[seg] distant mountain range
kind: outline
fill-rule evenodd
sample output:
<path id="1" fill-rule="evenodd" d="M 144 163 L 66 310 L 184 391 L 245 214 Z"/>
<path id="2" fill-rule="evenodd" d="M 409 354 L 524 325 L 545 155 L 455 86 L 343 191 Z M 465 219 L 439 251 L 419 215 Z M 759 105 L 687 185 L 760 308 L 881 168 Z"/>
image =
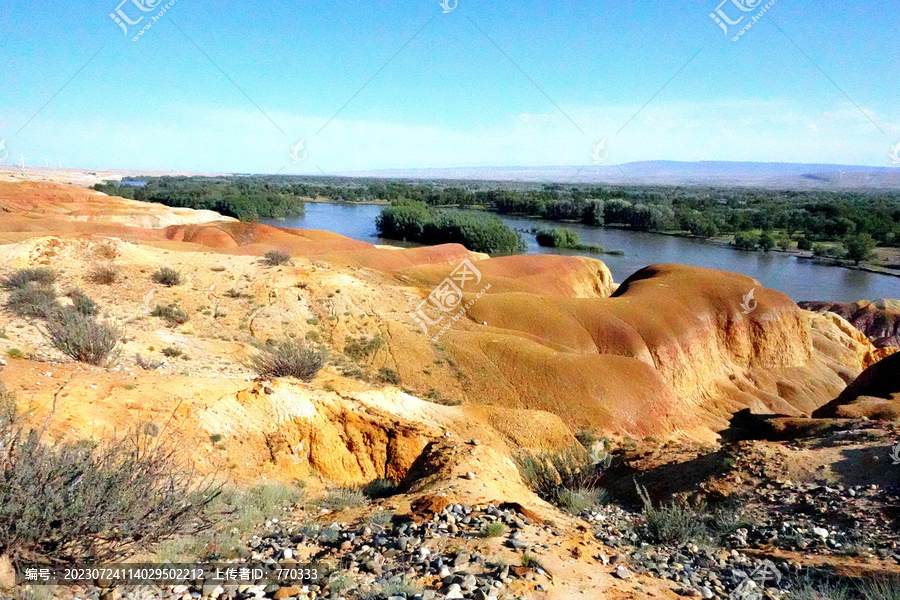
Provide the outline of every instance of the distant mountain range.
<path id="1" fill-rule="evenodd" d="M 341 176 L 412 179 L 483 180 L 558 183 L 575 183 L 708 186 L 740 186 L 791 189 L 900 189 L 900 167 L 872 167 L 853 165 L 711 161 L 695 162 L 661 161 L 645 161 L 613 165 L 557 166 L 541 167 L 474 167 L 452 168 L 396 169 L 337 173 Z"/>

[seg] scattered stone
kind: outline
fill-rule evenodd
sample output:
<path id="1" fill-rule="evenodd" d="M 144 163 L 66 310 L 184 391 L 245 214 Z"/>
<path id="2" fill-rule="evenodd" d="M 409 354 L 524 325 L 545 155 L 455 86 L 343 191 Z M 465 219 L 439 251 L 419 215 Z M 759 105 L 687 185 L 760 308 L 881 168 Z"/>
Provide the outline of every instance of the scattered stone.
<path id="1" fill-rule="evenodd" d="M 619 579 L 627 580 L 634 576 L 634 574 L 628 568 L 623 565 L 619 565 L 616 569 L 614 573 Z"/>

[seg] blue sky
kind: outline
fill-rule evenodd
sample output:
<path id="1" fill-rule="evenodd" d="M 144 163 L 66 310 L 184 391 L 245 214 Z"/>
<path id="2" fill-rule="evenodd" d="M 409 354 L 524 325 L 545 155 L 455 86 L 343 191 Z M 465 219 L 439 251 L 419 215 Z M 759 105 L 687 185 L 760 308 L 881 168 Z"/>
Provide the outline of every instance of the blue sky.
<path id="1" fill-rule="evenodd" d="M 605 138 L 606 164 L 655 159 L 819 162 L 891 166 L 890 148 L 900 141 L 900 15 L 894 0 L 864 2 L 779 0 L 735 42 L 731 39 L 771 0 L 727 0 L 720 10 L 733 21 L 745 16 L 725 34 L 710 17 L 720 0 L 617 2 L 538 2 L 530 0 L 491 3 L 462 0 L 446 14 L 437 0 L 304 2 L 273 0 L 266 3 L 178 0 L 136 41 L 131 40 L 170 0 L 118 0 L 63 3 L 5 0 L 0 8 L 0 139 L 5 139 L 4 161 L 82 167 L 273 173 L 327 173 L 390 168 L 590 164 L 592 147 Z M 118 7 L 132 21 L 145 17 L 125 34 L 109 16 Z M 293 163 L 288 151 L 302 139 L 304 149 Z"/>

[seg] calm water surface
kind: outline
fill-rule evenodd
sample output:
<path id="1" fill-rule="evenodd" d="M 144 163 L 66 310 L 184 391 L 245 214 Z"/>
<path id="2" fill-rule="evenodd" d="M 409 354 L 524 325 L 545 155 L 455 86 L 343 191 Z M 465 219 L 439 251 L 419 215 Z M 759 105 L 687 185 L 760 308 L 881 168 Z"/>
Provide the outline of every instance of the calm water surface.
<path id="1" fill-rule="evenodd" d="M 811 300 L 852 301 L 887 297 L 900 298 L 900 278 L 815 264 L 778 252 L 743 252 L 699 240 L 626 230 L 598 228 L 568 223 L 564 226 L 577 232 L 583 243 L 624 251 L 626 256 L 602 255 L 544 248 L 537 245 L 533 235 L 523 233 L 527 254 L 581 254 L 602 259 L 610 269 L 616 282 L 620 282 L 642 267 L 656 263 L 676 263 L 731 271 L 753 277 L 766 286 L 781 291 L 796 301 Z M 266 221 L 271 224 L 284 227 L 327 230 L 355 239 L 372 243 L 399 244 L 378 238 L 374 222 L 382 207 L 375 205 L 348 205 L 307 202 L 305 216 L 284 221 Z M 519 217 L 501 217 L 511 228 L 530 229 L 545 222 Z"/>

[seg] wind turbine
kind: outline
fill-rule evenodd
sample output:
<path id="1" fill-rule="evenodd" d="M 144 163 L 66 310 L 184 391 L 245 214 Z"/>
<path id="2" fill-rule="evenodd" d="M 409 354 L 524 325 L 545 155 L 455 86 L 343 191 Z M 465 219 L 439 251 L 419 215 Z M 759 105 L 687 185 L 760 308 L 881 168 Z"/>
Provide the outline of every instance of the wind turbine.
<path id="1" fill-rule="evenodd" d="M 21 168 L 24 170 L 25 166 L 25 159 L 24 154 L 20 153 Z"/>

